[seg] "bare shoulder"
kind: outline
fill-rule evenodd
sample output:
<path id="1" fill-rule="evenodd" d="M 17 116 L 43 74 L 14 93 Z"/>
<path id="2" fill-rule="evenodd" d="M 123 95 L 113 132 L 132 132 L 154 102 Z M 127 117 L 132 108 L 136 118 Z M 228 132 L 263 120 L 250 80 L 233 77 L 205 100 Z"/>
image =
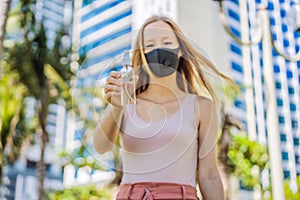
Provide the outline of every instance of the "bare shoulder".
<path id="1" fill-rule="evenodd" d="M 212 111 L 210 110 L 215 108 L 215 102 L 213 100 L 203 96 L 197 96 L 197 100 L 196 105 L 198 108 L 198 110 L 203 112 L 204 111 Z"/>
<path id="2" fill-rule="evenodd" d="M 199 121 L 200 122 L 210 118 L 212 116 L 216 115 L 216 104 L 212 99 L 202 96 L 197 96 L 197 99 L 195 104 L 195 108 Z"/>
<path id="3" fill-rule="evenodd" d="M 197 96 L 197 101 L 199 106 L 204 106 L 213 105 L 214 104 L 213 100 L 204 96 Z"/>

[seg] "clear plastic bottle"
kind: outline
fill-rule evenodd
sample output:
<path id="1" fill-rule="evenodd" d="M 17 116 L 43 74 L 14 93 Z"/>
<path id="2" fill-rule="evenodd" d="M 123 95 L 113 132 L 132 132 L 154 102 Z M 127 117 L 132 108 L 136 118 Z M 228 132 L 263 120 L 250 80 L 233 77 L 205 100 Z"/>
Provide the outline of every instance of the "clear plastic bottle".
<path id="1" fill-rule="evenodd" d="M 132 67 L 131 59 L 129 53 L 129 51 L 124 51 L 122 62 L 123 67 L 120 72 L 121 72 L 121 79 L 123 83 L 123 89 L 121 93 L 121 104 L 123 105 L 132 104 L 136 104 L 135 84 L 135 75 L 134 70 Z"/>

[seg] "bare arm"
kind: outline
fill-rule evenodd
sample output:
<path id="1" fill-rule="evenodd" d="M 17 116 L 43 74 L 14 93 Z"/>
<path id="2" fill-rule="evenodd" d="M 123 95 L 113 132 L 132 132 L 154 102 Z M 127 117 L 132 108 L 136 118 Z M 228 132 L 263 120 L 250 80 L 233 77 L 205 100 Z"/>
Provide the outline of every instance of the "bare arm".
<path id="1" fill-rule="evenodd" d="M 113 147 L 116 142 L 120 129 L 123 113 L 123 109 L 120 109 L 115 107 L 110 104 L 107 108 L 101 120 L 98 124 L 95 130 L 94 135 L 94 146 L 96 150 L 98 153 L 102 154 L 112 149 Z"/>
<path id="2" fill-rule="evenodd" d="M 217 146 L 216 148 L 218 129 L 218 117 L 215 105 L 211 100 L 205 99 L 198 99 L 199 110 L 201 114 L 200 115 L 199 141 L 199 152 L 198 173 L 198 177 L 199 185 L 202 196 L 204 200 L 221 200 L 225 199 L 224 195 L 224 191 L 222 183 L 218 169 L 217 158 Z"/>
<path id="3" fill-rule="evenodd" d="M 217 164 L 217 162 L 213 161 L 216 156 L 216 148 L 215 146 L 208 156 L 204 158 L 199 160 L 198 174 L 199 178 L 199 185 L 202 196 L 204 200 L 223 200 L 225 199 L 223 186 L 222 183 L 218 169 Z"/>
<path id="4" fill-rule="evenodd" d="M 120 105 L 120 101 L 121 83 L 119 78 L 121 77 L 119 72 L 112 71 L 109 77 L 106 82 L 104 91 L 105 93 L 105 97 L 108 101 L 110 103 L 106 109 L 104 114 L 102 118 L 98 124 L 94 132 L 94 144 L 95 150 L 101 154 L 111 150 L 116 142 L 119 133 L 122 120 L 123 113 L 124 111 L 124 107 Z"/>

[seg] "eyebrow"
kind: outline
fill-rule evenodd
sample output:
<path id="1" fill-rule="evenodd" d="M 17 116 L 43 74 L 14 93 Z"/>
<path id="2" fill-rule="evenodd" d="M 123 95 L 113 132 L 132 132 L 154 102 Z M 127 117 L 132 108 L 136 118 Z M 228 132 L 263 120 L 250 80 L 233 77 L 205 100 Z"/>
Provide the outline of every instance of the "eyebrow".
<path id="1" fill-rule="evenodd" d="M 153 39 L 150 39 L 146 40 L 143 41 L 147 42 L 153 42 L 155 40 Z M 162 40 L 169 39 L 171 39 L 170 36 L 165 36 L 167 37 L 163 37 Z"/>
<path id="2" fill-rule="evenodd" d="M 170 36 L 166 36 L 161 39 L 170 39 Z"/>

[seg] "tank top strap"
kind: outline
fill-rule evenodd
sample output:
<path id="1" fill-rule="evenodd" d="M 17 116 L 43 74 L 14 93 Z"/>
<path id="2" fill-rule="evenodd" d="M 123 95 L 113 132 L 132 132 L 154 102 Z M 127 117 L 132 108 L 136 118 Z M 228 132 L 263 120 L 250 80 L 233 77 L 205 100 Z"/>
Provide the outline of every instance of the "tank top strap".
<path id="1" fill-rule="evenodd" d="M 188 95 L 182 104 L 183 105 L 181 105 L 183 109 L 187 116 L 185 117 L 188 119 L 193 122 L 194 122 L 196 127 L 198 126 L 198 122 L 196 120 L 196 111 L 195 106 L 197 98 L 197 95 L 193 94 L 188 94 Z"/>

